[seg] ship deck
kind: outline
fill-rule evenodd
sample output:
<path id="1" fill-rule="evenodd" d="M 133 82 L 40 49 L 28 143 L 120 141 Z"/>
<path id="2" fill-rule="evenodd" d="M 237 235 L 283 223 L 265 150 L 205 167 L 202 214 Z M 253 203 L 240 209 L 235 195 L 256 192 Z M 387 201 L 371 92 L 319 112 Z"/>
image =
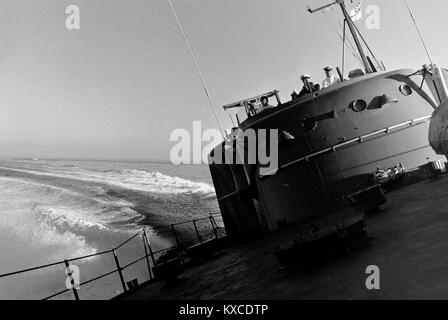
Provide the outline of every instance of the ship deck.
<path id="1" fill-rule="evenodd" d="M 448 299 L 448 177 L 444 176 L 434 180 L 427 180 L 387 193 L 387 202 L 379 213 L 365 217 L 372 238 L 372 242 L 357 252 L 349 254 L 310 273 L 305 274 L 280 272 L 278 263 L 273 254 L 276 246 L 290 244 L 290 236 L 298 231 L 299 227 L 236 247 L 228 247 L 211 260 L 202 264 L 188 268 L 180 275 L 177 283 L 169 285 L 162 281 L 149 284 L 125 298 L 139 300 L 206 299 L 274 299 L 296 300 L 301 299 Z M 367 276 L 365 268 L 370 265 L 377 265 L 380 270 L 380 290 L 367 290 L 365 284 Z M 353 215 L 350 210 L 331 217 L 338 220 L 341 216 Z"/>

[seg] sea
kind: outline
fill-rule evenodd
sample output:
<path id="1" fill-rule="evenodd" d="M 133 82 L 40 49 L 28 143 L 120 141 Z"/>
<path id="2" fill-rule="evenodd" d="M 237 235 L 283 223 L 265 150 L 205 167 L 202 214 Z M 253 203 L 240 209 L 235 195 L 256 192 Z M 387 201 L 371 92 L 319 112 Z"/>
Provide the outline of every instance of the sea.
<path id="1" fill-rule="evenodd" d="M 116 251 L 120 266 L 124 266 L 145 254 L 141 230 L 146 228 L 151 249 L 155 252 L 174 245 L 174 237 L 166 230 L 152 228 L 195 219 L 206 218 L 215 213 L 220 213 L 209 171 L 207 165 L 174 165 L 169 162 L 159 161 L 50 160 L 35 159 L 0 159 L 0 275 L 16 271 L 88 255 L 92 255 L 113 249 L 134 235 L 139 234 Z M 0 278 L 0 299 L 42 299 L 64 290 L 72 288 L 67 280 L 67 268 L 63 263 L 44 268 Z M 123 292 L 123 283 L 116 272 L 90 283 L 81 283 L 116 269 L 116 262 L 111 252 L 70 262 L 70 269 L 80 286 L 77 291 L 80 299 L 109 299 Z M 123 270 L 124 283 L 136 279 L 140 284 L 149 279 L 148 262 L 144 259 Z M 74 299 L 73 290 L 67 291 L 51 299 Z"/>

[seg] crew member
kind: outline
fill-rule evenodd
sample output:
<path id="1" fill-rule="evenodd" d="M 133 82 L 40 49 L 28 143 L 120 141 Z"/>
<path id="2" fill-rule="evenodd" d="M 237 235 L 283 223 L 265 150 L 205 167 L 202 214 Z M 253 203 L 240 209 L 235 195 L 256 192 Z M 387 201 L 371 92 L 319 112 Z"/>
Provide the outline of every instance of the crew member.
<path id="1" fill-rule="evenodd" d="M 320 85 L 318 84 L 314 84 L 314 83 L 310 81 L 310 75 L 306 74 L 301 76 L 301 79 L 304 85 L 303 85 L 302 89 L 299 94 L 299 97 L 309 93 L 317 91 L 320 89 Z"/>
<path id="2" fill-rule="evenodd" d="M 386 171 L 381 169 L 380 165 L 379 167 L 378 165 L 375 171 L 375 175 L 382 175 L 386 173 Z"/>
<path id="3" fill-rule="evenodd" d="M 291 93 L 291 100 L 293 100 L 297 98 L 298 98 L 299 95 L 297 91 L 296 90 L 292 90 L 294 91 Z"/>
<path id="4" fill-rule="evenodd" d="M 268 97 L 266 96 L 264 96 L 260 98 L 261 105 L 259 109 L 260 112 L 270 109 L 275 108 L 274 106 L 270 105 L 268 101 Z"/>
<path id="5" fill-rule="evenodd" d="M 329 66 L 322 69 L 325 71 L 326 77 L 323 81 L 322 86 L 324 88 L 328 87 L 336 83 L 340 82 L 340 79 L 333 74 L 333 72 L 332 67 L 329 67 Z"/>

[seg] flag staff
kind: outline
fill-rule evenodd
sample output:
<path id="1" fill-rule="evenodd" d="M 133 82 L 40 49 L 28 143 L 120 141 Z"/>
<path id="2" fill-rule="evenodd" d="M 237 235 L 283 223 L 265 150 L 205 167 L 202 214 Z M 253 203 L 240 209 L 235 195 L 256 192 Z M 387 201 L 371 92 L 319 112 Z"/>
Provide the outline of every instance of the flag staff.
<path id="1" fill-rule="evenodd" d="M 311 13 L 315 13 L 316 11 L 320 11 L 326 8 L 330 7 L 334 5 L 339 4 L 343 13 L 344 17 L 347 22 L 349 28 L 355 43 L 358 50 L 364 66 L 365 68 L 366 73 L 372 73 L 373 71 L 371 66 L 365 54 L 360 41 L 358 37 L 354 23 L 351 18 L 348 12 L 347 11 L 344 0 L 336 0 L 334 2 L 313 10 L 309 8 L 307 9 Z"/>

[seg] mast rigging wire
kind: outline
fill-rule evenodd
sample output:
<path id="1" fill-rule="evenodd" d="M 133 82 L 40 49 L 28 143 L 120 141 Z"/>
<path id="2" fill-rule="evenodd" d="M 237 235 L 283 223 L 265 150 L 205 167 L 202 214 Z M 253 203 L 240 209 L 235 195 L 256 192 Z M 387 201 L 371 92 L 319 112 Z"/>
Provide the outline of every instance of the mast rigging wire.
<path id="1" fill-rule="evenodd" d="M 343 37 L 342 54 L 342 69 L 341 74 L 342 72 L 342 77 L 341 81 L 345 80 L 344 79 L 345 63 L 345 47 L 346 31 L 346 27 L 345 20 L 344 20 Z"/>
<path id="2" fill-rule="evenodd" d="M 356 51 L 352 43 L 348 37 L 345 39 L 347 40 L 345 43 L 344 39 L 333 22 L 332 19 L 334 18 L 329 18 L 324 10 L 322 10 L 322 13 L 327 17 L 330 22 L 330 24 L 333 29 L 338 35 L 342 41 L 342 42 L 346 44 L 347 47 L 352 54 L 361 65 L 363 65 L 363 64 L 360 58 L 356 53 Z M 339 26 L 342 28 L 342 27 L 340 24 Z M 348 46 L 347 44 L 348 42 Z"/>
<path id="3" fill-rule="evenodd" d="M 349 44 L 351 48 L 352 53 L 357 56 L 358 61 L 360 61 L 361 65 L 363 64 L 360 57 L 359 58 L 359 53 L 357 53 L 357 48 L 356 50 L 355 46 L 348 36 L 347 38 L 346 36 L 346 40 Z M 338 19 L 338 24 L 340 29 L 343 30 L 344 28 L 344 24 L 346 27 L 347 23 L 345 19 L 343 19 L 343 25 Z"/>
<path id="4" fill-rule="evenodd" d="M 220 129 L 221 134 L 224 140 L 225 140 L 224 130 L 218 117 L 216 109 L 213 101 L 205 83 L 205 81 L 200 70 L 197 62 L 191 47 L 178 17 L 172 4 L 170 0 L 168 0 L 168 2 L 170 6 L 179 28 L 185 41 L 194 64 L 205 92 L 206 95 L 208 99 L 213 112 L 215 118 Z"/>
<path id="5" fill-rule="evenodd" d="M 357 49 L 355 49 L 355 45 L 352 42 L 349 37 L 345 36 L 345 41 L 344 41 L 344 37 L 340 37 L 342 36 L 338 33 L 340 38 L 343 40 L 343 42 L 347 43 L 350 45 L 348 46 L 346 45 L 349 49 L 351 52 L 360 63 L 363 67 L 363 65 L 362 61 L 359 55 L 359 53 L 357 53 Z M 340 21 L 338 21 L 339 26 L 343 31 L 347 22 L 344 18 L 344 26 L 342 25 Z"/>
<path id="6" fill-rule="evenodd" d="M 334 20 L 334 18 L 328 17 L 326 13 L 324 9 L 320 10 L 324 16 L 328 19 L 332 28 L 338 35 L 342 41 L 343 43 L 342 53 L 343 57 L 342 56 L 343 61 L 345 61 L 345 52 L 344 48 L 347 48 L 358 62 L 362 65 L 363 65 L 361 60 L 359 56 L 356 53 L 356 51 L 353 44 L 348 37 L 344 36 L 341 35 L 336 26 L 332 20 Z M 283 85 L 279 88 L 277 89 L 280 91 L 297 83 L 297 81 L 293 81 Z M 342 69 L 342 73 L 344 73 L 344 64 L 346 63 L 343 63 Z M 339 25 L 342 27 L 339 21 Z M 344 30 L 344 34 L 345 32 L 345 28 L 343 28 Z"/>
<path id="7" fill-rule="evenodd" d="M 330 22 L 335 30 L 337 29 L 337 28 L 334 23 L 334 19 L 338 24 L 340 29 L 339 31 L 344 30 L 345 26 L 347 22 L 343 18 L 344 26 L 342 24 L 340 20 L 340 19 L 337 18 L 335 20 L 334 16 L 334 6 L 331 7 L 332 14 L 330 20 Z M 355 46 L 350 39 L 351 38 L 346 37 L 345 39 L 349 44 L 351 48 L 352 54 L 357 56 L 357 60 L 359 61 L 362 66 L 363 64 Z M 342 39 L 340 33 L 338 32 L 339 37 Z M 323 11 L 324 13 L 326 12 L 324 11 Z"/>
<path id="8" fill-rule="evenodd" d="M 421 33 L 415 18 L 413 13 L 409 5 L 407 0 L 404 0 L 408 10 L 416 28 L 423 45 L 431 65 L 433 64 L 431 57 L 428 50 L 427 46 L 423 37 Z"/>
<path id="9" fill-rule="evenodd" d="M 380 70 L 381 69 L 381 65 L 380 65 L 378 60 L 365 39 L 362 34 L 359 30 L 355 23 L 353 24 L 358 34 L 361 38 L 364 44 L 367 48 L 370 53 L 377 64 L 377 66 Z"/>

